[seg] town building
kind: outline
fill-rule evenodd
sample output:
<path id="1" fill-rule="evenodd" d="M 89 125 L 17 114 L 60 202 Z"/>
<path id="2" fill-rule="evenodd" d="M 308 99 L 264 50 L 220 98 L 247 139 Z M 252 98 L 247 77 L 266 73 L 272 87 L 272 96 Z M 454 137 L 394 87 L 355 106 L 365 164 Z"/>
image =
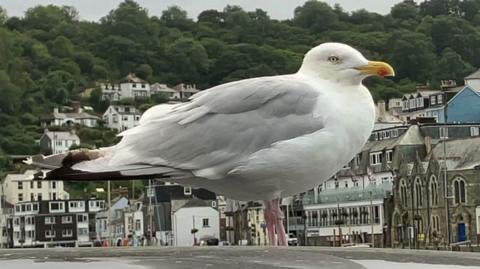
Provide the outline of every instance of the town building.
<path id="1" fill-rule="evenodd" d="M 448 102 L 446 103 L 440 103 L 435 106 L 433 106 L 426 111 L 426 116 L 435 118 L 438 123 L 476 123 L 480 122 L 480 94 L 479 90 L 474 88 L 471 86 L 465 86 L 458 92 L 445 91 L 437 96 L 432 96 L 432 99 L 436 97 L 437 102 L 443 99 L 438 99 L 443 96 L 447 96 Z M 435 102 L 435 99 L 431 100 Z"/>
<path id="2" fill-rule="evenodd" d="M 205 189 L 196 189 L 186 186 L 181 186 L 176 184 L 162 183 L 158 183 L 151 187 L 151 191 L 147 190 L 147 194 L 144 198 L 144 206 L 145 212 L 144 214 L 146 219 L 145 224 L 146 236 L 154 235 L 159 245 L 167 245 L 171 246 L 184 241 L 175 241 L 179 235 L 175 234 L 173 224 L 176 212 L 193 199 L 205 201 L 205 205 L 208 205 L 216 210 L 218 215 L 217 206 L 217 199 L 215 194 Z M 192 210 L 187 210 L 182 212 L 182 218 L 188 213 L 192 213 Z M 184 226 L 179 226 L 176 231 L 183 231 Z M 193 216 L 199 215 L 191 215 L 189 218 L 191 224 Z M 216 233 L 217 239 L 221 232 Z M 187 233 L 190 235 L 190 231 Z"/>
<path id="3" fill-rule="evenodd" d="M 42 153 L 46 155 L 64 153 L 69 151 L 71 147 L 80 145 L 80 138 L 76 134 L 74 130 L 68 131 L 50 131 L 47 129 L 45 129 L 44 132 L 40 138 L 39 142 Z"/>
<path id="4" fill-rule="evenodd" d="M 91 199 L 93 200 L 64 200 L 48 201 L 22 202 L 15 204 L 14 211 L 11 221 L 12 225 L 9 231 L 13 239 L 11 247 L 71 246 L 91 245 L 96 236 L 95 227 L 95 217 L 96 213 L 103 209 L 105 205 L 104 200 Z"/>
<path id="5" fill-rule="evenodd" d="M 4 200 L 11 204 L 16 204 L 22 202 L 30 202 L 46 200 L 62 200 L 69 199 L 69 194 L 64 189 L 64 185 L 63 181 L 46 181 L 34 180 L 34 175 L 39 172 L 36 170 L 27 170 L 23 173 L 15 174 L 11 173 L 6 175 L 6 176 L 1 182 L 1 193 Z M 43 171 L 41 172 L 45 173 L 48 171 Z"/>
<path id="6" fill-rule="evenodd" d="M 41 127 L 59 126 L 69 126 L 80 125 L 88 127 L 96 127 L 98 124 L 99 117 L 85 112 L 83 108 L 78 107 L 71 112 L 60 112 L 58 108 L 54 108 L 53 112 L 49 115 L 40 117 Z"/>
<path id="7" fill-rule="evenodd" d="M 134 127 L 139 125 L 140 121 L 141 115 L 140 111 L 133 106 L 129 105 L 110 105 L 107 109 L 103 115 L 103 120 L 105 121 L 107 128 L 114 129 L 118 131 L 123 131 Z"/>
<path id="8" fill-rule="evenodd" d="M 419 127 L 415 126 L 400 126 L 374 131 L 361 152 L 334 177 L 326 181 L 318 187 L 305 194 L 303 204 L 306 217 L 306 236 L 308 245 L 325 245 L 330 246 L 348 243 L 372 243 L 372 232 L 375 246 L 388 246 L 390 242 L 389 232 L 391 219 L 392 193 L 394 177 L 393 172 L 401 160 L 413 160 L 417 151 L 423 151 L 424 143 Z"/>
<path id="9" fill-rule="evenodd" d="M 440 126 L 428 125 L 421 128 L 425 138 L 425 155 L 419 154 L 413 162 L 406 162 L 401 165 L 394 183 L 394 209 L 392 217 L 392 247 L 422 248 L 429 247 L 435 248 L 447 246 L 451 243 L 458 244 L 478 244 L 480 239 L 479 204 L 480 190 L 478 186 L 480 162 L 478 152 L 480 148 L 479 125 L 444 125 Z"/>
<path id="10" fill-rule="evenodd" d="M 190 246 L 197 245 L 203 242 L 206 242 L 211 239 L 219 240 L 220 231 L 219 220 L 220 218 L 218 210 L 212 207 L 208 201 L 197 199 L 191 199 L 180 208 L 173 213 L 172 220 L 172 231 L 174 236 L 173 245 L 176 246 Z"/>
<path id="11" fill-rule="evenodd" d="M 124 212 L 128 207 L 130 202 L 129 199 L 124 196 L 121 196 L 111 201 L 111 207 L 103 210 L 97 213 L 95 221 L 96 221 L 96 227 L 97 239 L 109 243 L 104 243 L 101 245 L 106 245 L 123 246 L 126 238 L 125 235 L 125 229 Z"/>
<path id="12" fill-rule="evenodd" d="M 11 238 L 8 233 L 8 218 L 12 216 L 13 214 L 13 205 L 9 203 L 5 200 L 3 195 L 1 195 L 0 198 L 0 248 L 6 248 L 10 245 L 11 239 Z"/>

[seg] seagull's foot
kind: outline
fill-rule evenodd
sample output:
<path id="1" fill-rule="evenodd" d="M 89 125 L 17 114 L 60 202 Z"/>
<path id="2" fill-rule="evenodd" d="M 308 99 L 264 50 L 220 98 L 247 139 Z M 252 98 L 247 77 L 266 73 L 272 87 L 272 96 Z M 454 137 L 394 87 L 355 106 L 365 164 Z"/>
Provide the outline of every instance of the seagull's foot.
<path id="1" fill-rule="evenodd" d="M 267 229 L 269 241 L 270 245 L 275 246 L 287 246 L 288 244 L 283 223 L 284 215 L 280 207 L 280 199 L 276 199 L 265 202 L 265 220 L 267 225 Z"/>

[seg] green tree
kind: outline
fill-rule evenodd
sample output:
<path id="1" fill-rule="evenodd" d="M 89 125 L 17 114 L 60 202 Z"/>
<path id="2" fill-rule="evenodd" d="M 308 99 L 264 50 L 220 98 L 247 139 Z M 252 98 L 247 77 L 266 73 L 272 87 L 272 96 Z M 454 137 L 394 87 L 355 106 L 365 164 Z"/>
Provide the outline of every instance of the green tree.
<path id="1" fill-rule="evenodd" d="M 294 16 L 293 23 L 297 26 L 304 28 L 309 29 L 316 33 L 323 32 L 332 28 L 338 21 L 337 15 L 331 7 L 327 4 L 323 2 L 319 2 L 315 0 L 309 0 L 301 7 L 297 7 L 294 12 Z"/>

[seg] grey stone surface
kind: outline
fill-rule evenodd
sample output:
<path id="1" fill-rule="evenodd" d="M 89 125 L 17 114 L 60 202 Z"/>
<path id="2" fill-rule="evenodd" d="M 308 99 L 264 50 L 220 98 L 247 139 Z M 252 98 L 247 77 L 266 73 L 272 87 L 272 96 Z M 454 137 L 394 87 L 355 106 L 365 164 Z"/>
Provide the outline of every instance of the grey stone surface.
<path id="1" fill-rule="evenodd" d="M 6 249 L 0 250 L 0 268 L 14 267 L 18 268 L 47 268 L 54 269 L 61 265 L 65 268 L 87 268 L 91 269 L 112 268 L 121 268 L 117 264 L 123 264 L 126 269 L 146 268 L 157 269 L 204 268 L 246 268 L 259 269 L 282 268 L 297 268 L 366 269 L 363 266 L 350 260 L 383 260 L 404 263 L 422 263 L 456 265 L 480 266 L 480 254 L 474 253 L 445 252 L 433 251 L 389 249 L 335 248 L 314 248 L 302 247 L 280 248 L 256 247 L 222 247 L 166 248 L 66 248 L 44 249 Z M 31 266 L 35 264 L 40 266 Z"/>

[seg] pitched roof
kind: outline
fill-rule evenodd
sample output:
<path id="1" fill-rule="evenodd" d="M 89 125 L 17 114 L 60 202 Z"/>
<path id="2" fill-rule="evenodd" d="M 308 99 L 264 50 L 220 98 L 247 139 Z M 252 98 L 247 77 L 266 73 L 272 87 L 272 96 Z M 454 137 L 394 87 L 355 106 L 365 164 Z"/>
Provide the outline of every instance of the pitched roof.
<path id="1" fill-rule="evenodd" d="M 123 78 L 120 82 L 123 83 L 148 83 L 148 82 L 142 79 L 137 77 L 134 73 L 129 73 L 128 75 Z"/>
<path id="2" fill-rule="evenodd" d="M 466 80 L 471 79 L 480 79 L 480 69 L 478 69 L 478 70 L 474 72 L 466 77 L 465 78 Z"/>
<path id="3" fill-rule="evenodd" d="M 44 134 L 42 134 L 48 137 L 48 138 L 52 140 L 56 139 L 65 140 L 80 140 L 78 136 L 73 132 L 59 131 L 51 131 L 45 130 Z"/>
<path id="4" fill-rule="evenodd" d="M 474 169 L 474 167 L 480 165 L 480 154 L 477 153 L 480 151 L 480 137 L 472 137 L 472 138 L 449 140 L 447 140 L 445 147 L 446 156 L 447 162 L 447 170 L 459 170 Z M 433 155 L 438 159 L 440 163 L 443 163 L 444 149 L 444 145 L 442 141 L 441 143 L 437 143 L 433 149 Z"/>
<path id="5" fill-rule="evenodd" d="M 382 151 L 386 149 L 392 149 L 398 145 L 420 145 L 424 144 L 424 139 L 422 135 L 418 126 L 417 125 L 413 125 L 408 128 L 406 132 L 396 138 L 392 138 L 374 141 L 370 141 L 364 146 L 363 150 L 368 150 L 372 152 Z"/>

